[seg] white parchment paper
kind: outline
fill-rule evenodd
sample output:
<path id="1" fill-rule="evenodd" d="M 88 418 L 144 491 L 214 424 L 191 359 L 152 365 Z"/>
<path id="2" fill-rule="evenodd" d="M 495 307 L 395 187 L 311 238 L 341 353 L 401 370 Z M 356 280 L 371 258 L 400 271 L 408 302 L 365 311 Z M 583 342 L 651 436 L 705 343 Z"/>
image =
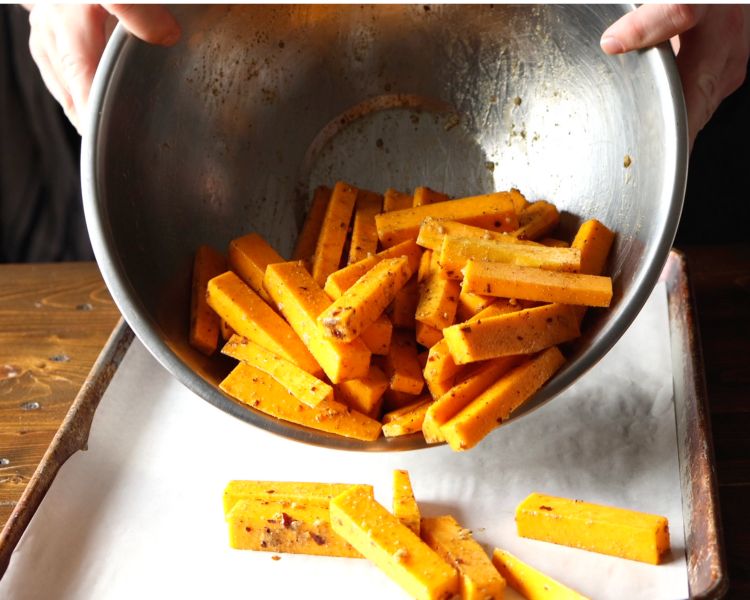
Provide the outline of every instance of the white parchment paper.
<path id="1" fill-rule="evenodd" d="M 452 514 L 488 548 L 501 547 L 593 599 L 671 599 L 688 597 L 665 288 L 659 285 L 639 317 L 615 348 L 573 388 L 527 417 L 503 426 L 471 452 L 453 453 L 447 446 L 405 453 L 350 453 L 307 446 L 265 433 L 227 415 L 192 394 L 163 370 L 136 340 L 131 347 L 100 404 L 93 423 L 88 451 L 76 454 L 64 465 L 18 546 L 0 586 L 0 597 L 16 599 L 248 598 L 404 599 L 401 589 L 365 560 L 285 555 L 275 562 L 268 553 L 230 550 L 222 510 L 222 491 L 229 479 L 254 479 L 372 483 L 379 501 L 390 508 L 392 469 L 407 468 L 424 515 Z M 517 537 L 513 517 L 515 506 L 533 490 L 667 515 L 670 523 L 672 553 L 665 565 L 652 566 Z"/>

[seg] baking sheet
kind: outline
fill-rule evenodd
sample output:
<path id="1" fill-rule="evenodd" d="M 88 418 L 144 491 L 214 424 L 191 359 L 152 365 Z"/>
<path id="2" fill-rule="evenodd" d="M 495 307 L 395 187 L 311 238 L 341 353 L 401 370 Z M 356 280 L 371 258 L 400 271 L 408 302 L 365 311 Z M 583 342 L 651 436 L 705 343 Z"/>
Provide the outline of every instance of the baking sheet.
<path id="1" fill-rule="evenodd" d="M 509 422 L 473 451 L 458 454 L 445 447 L 401 453 L 349 453 L 302 445 L 259 431 L 221 412 L 194 396 L 160 367 L 138 342 L 134 342 L 101 402 L 92 427 L 88 452 L 77 454 L 64 465 L 16 549 L 0 588 L 0 597 L 39 598 L 223 597 L 230 594 L 253 598 L 306 596 L 314 598 L 401 598 L 405 594 L 365 560 L 284 555 L 276 562 L 267 554 L 228 549 L 220 493 L 229 479 L 301 480 L 373 483 L 379 501 L 389 506 L 391 470 L 407 468 L 424 515 L 452 514 L 488 548 L 500 546 L 592 598 L 686 598 L 688 593 L 665 287 L 659 285 L 633 326 L 611 352 L 590 373 L 561 396 L 518 422 Z M 664 514 L 669 518 L 673 550 L 666 564 L 656 567 L 516 537 L 512 510 L 532 490 Z"/>

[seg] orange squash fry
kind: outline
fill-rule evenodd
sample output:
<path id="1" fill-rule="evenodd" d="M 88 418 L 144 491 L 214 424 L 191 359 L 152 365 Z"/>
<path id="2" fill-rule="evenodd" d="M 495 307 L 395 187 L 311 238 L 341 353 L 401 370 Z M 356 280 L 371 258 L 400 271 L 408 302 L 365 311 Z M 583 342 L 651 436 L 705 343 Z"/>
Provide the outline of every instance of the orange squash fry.
<path id="1" fill-rule="evenodd" d="M 423 419 L 429 405 L 432 401 L 429 396 L 422 396 L 417 400 L 411 404 L 391 412 L 384 415 L 382 420 L 383 424 L 383 434 L 387 437 L 397 437 L 410 434 L 421 431 Z"/>
<path id="2" fill-rule="evenodd" d="M 267 243 L 265 239 L 256 233 L 252 233 L 232 240 L 229 245 L 229 266 L 238 276 L 267 302 L 272 305 L 272 300 L 263 287 L 263 278 L 267 265 L 278 262 L 285 262 L 283 258 Z"/>
<path id="3" fill-rule="evenodd" d="M 443 278 L 440 273 L 433 271 L 420 286 L 419 301 L 415 313 L 416 320 L 440 330 L 453 324 L 458 306 L 458 298 L 461 290 L 459 281 Z"/>
<path id="4" fill-rule="evenodd" d="M 435 443 L 445 441 L 441 428 L 445 424 L 492 384 L 509 371 L 519 365 L 523 358 L 515 356 L 494 359 L 481 364 L 472 373 L 433 402 L 426 412 L 422 427 L 425 440 L 429 443 Z"/>
<path id="5" fill-rule="evenodd" d="M 239 363 L 234 369 L 220 384 L 220 388 L 229 395 L 256 409 L 279 419 L 295 423 L 315 429 L 365 441 L 374 441 L 380 436 L 381 430 L 380 422 L 370 418 L 336 401 L 324 400 L 315 407 L 309 407 L 292 396 L 286 389 L 265 373 L 245 363 Z"/>
<path id="6" fill-rule="evenodd" d="M 549 271 L 532 267 L 525 267 L 493 262 L 477 262 L 470 259 L 463 271 L 464 275 L 463 287 L 468 291 L 493 296 L 545 302 L 557 302 L 574 305 L 608 307 L 612 298 L 612 281 L 610 277 Z"/>
<path id="7" fill-rule="evenodd" d="M 411 329 L 415 329 L 415 314 L 419 299 L 419 285 L 416 276 L 413 276 L 401 290 L 396 294 L 390 308 L 387 311 L 394 326 L 400 328 Z"/>
<path id="8" fill-rule="evenodd" d="M 404 470 L 394 470 L 393 475 L 393 508 L 392 512 L 400 521 L 417 535 L 420 535 L 420 521 L 421 517 L 419 508 L 414 495 L 408 471 Z"/>
<path id="9" fill-rule="evenodd" d="M 366 273 L 381 261 L 384 260 L 403 256 L 407 258 L 411 271 L 415 273 L 419 266 L 422 249 L 413 241 L 409 240 L 385 250 L 375 255 L 364 258 L 358 262 L 338 270 L 328 276 L 324 289 L 328 296 L 335 300 L 351 287 Z"/>
<path id="10" fill-rule="evenodd" d="M 222 347 L 222 353 L 252 366 L 269 375 L 299 401 L 309 406 L 314 407 L 324 400 L 332 401 L 334 397 L 333 388 L 329 385 L 300 368 L 295 364 L 241 336 L 235 335 Z"/>
<path id="11" fill-rule="evenodd" d="M 390 212 L 410 208 L 413 204 L 413 199 L 411 195 L 390 188 L 386 190 L 384 195 L 383 212 Z"/>
<path id="12" fill-rule="evenodd" d="M 439 263 L 443 276 L 454 279 L 462 279 L 461 271 L 466 265 L 469 260 L 480 262 L 496 262 L 563 272 L 577 272 L 580 267 L 581 257 L 578 248 L 554 248 L 540 245 L 536 246 L 490 240 L 462 238 L 445 235 L 439 255 Z"/>
<path id="13" fill-rule="evenodd" d="M 518 215 L 519 223 L 519 228 L 509 234 L 519 239 L 532 240 L 538 240 L 550 234 L 559 225 L 559 213 L 556 207 L 552 204 L 543 200 L 540 200 L 527 205 Z"/>
<path id="14" fill-rule="evenodd" d="M 443 339 L 442 330 L 420 321 L 415 321 L 415 329 L 416 341 L 418 343 L 426 348 L 430 348 L 441 340 Z"/>
<path id="15" fill-rule="evenodd" d="M 478 294 L 461 289 L 458 302 L 457 311 L 457 321 L 460 322 L 466 321 L 488 306 L 495 302 L 497 299 L 493 297 Z"/>
<path id="16" fill-rule="evenodd" d="M 317 376 L 322 374 L 321 368 L 295 332 L 281 317 L 234 273 L 229 271 L 210 280 L 207 289 L 207 302 L 238 334 L 287 359 L 306 371 Z"/>
<path id="17" fill-rule="evenodd" d="M 377 419 L 380 415 L 382 404 L 382 398 L 389 385 L 388 378 L 378 367 L 371 365 L 367 376 L 362 378 L 347 380 L 336 385 L 336 392 L 338 400 L 373 419 Z"/>
<path id="18" fill-rule="evenodd" d="M 419 394 L 423 389 L 424 381 L 417 356 L 416 345 L 412 335 L 402 330 L 394 330 L 390 350 L 385 359 L 385 369 L 390 381 L 390 389 L 414 395 Z"/>
<path id="19" fill-rule="evenodd" d="M 670 547 L 668 521 L 666 517 L 636 511 L 536 493 L 532 493 L 516 509 L 516 520 L 519 536 L 540 540 L 652 564 L 659 564 Z"/>
<path id="20" fill-rule="evenodd" d="M 235 333 L 234 331 L 224 319 L 220 319 L 220 329 L 221 339 L 224 341 L 228 341 Z"/>
<path id="21" fill-rule="evenodd" d="M 381 314 L 373 323 L 362 332 L 361 337 L 362 340 L 373 355 L 386 355 L 389 351 L 393 328 L 392 324 L 387 315 Z"/>
<path id="22" fill-rule="evenodd" d="M 407 239 L 416 239 L 421 225 L 425 218 L 430 217 L 449 219 L 501 231 L 511 231 L 517 228 L 517 218 L 509 192 L 499 192 L 491 194 L 441 202 L 433 205 L 426 205 L 414 208 L 385 213 L 376 216 L 376 223 L 379 238 L 384 247 L 389 247 Z"/>
<path id="23" fill-rule="evenodd" d="M 334 187 L 325 215 L 317 242 L 312 267 L 313 278 L 320 286 L 324 286 L 327 277 L 338 269 L 346 241 L 348 229 L 353 213 L 358 191 L 357 189 L 343 182 L 338 182 Z"/>
<path id="24" fill-rule="evenodd" d="M 560 304 L 549 304 L 492 317 L 483 318 L 446 328 L 443 333 L 454 361 L 459 365 L 504 356 L 523 354 L 531 354 L 552 346 L 574 339 L 580 335 L 580 330 L 574 307 Z"/>
<path id="25" fill-rule="evenodd" d="M 518 239 L 506 232 L 499 232 L 450 220 L 428 217 L 422 221 L 416 241 L 422 247 L 439 252 L 445 236 L 494 241 L 535 246 L 541 245 L 534 241 Z"/>
<path id="26" fill-rule="evenodd" d="M 434 390 L 439 390 L 444 388 L 441 383 L 452 380 L 463 367 L 455 363 L 447 340 L 443 339 L 430 348 L 427 361 L 424 370 L 424 378 L 431 392 L 435 395 Z M 522 310 L 523 306 L 516 302 L 511 303 L 508 299 L 497 299 L 497 301 L 486 307 L 469 319 L 466 324 L 470 324 L 477 321 Z"/>
<path id="27" fill-rule="evenodd" d="M 509 417 L 511 413 L 531 398 L 562 365 L 566 361 L 556 346 L 545 350 L 512 370 L 484 391 L 440 428 L 447 442 L 453 450 L 462 451 L 473 447 L 495 428 Z"/>
<path id="28" fill-rule="evenodd" d="M 429 518 L 423 518 L 421 522 L 421 535 L 423 540 L 445 560 L 457 569 L 460 580 L 460 599 L 465 600 L 503 600 L 506 582 L 493 565 L 482 546 L 473 538 L 470 531 L 461 527 L 457 521 L 449 515 Z"/>
<path id="29" fill-rule="evenodd" d="M 326 374 L 333 383 L 367 376 L 371 353 L 360 338 L 350 342 L 343 342 L 326 338 L 321 335 L 316 320 L 318 315 L 329 307 L 332 302 L 314 280 L 301 262 L 290 262 L 268 265 L 264 279 L 264 286 L 280 311 L 297 334 L 303 340 Z"/>
<path id="30" fill-rule="evenodd" d="M 453 597 L 459 590 L 458 577 L 453 567 L 448 564 L 413 532 L 374 499 L 372 493 L 362 487 L 356 486 L 331 500 L 330 506 L 330 520 L 335 532 L 371 561 L 404 589 L 409 596 L 418 600 L 443 600 Z"/>
<path id="31" fill-rule="evenodd" d="M 614 233 L 600 222 L 596 220 L 588 220 L 581 225 L 570 247 L 578 249 L 581 254 L 581 260 L 580 273 L 594 275 L 602 275 L 614 237 Z"/>
<path id="32" fill-rule="evenodd" d="M 378 194 L 365 190 L 359 190 L 357 196 L 348 260 L 348 264 L 352 264 L 377 253 L 378 238 L 375 223 L 375 215 L 380 213 L 384 198 Z"/>
<path id="33" fill-rule="evenodd" d="M 449 196 L 443 193 L 435 191 L 427 187 L 417 187 L 414 192 L 413 199 L 413 207 L 417 207 L 429 204 L 432 204 L 445 201 L 450 199 Z"/>
<path id="34" fill-rule="evenodd" d="M 361 558 L 361 555 L 331 530 L 328 505 L 311 504 L 304 499 L 295 502 L 279 501 L 272 497 L 267 500 L 253 499 L 240 499 L 229 512 L 226 519 L 229 530 L 229 544 L 231 548 L 279 553 L 287 553 L 354 558 Z"/>
<path id="35" fill-rule="evenodd" d="M 528 600 L 588 600 L 587 598 L 541 572 L 528 565 L 506 551 L 495 548 L 492 557 L 492 563 L 510 586 Z"/>
<path id="36" fill-rule="evenodd" d="M 208 281 L 226 271 L 226 261 L 225 257 L 208 245 L 201 245 L 195 253 L 192 276 L 189 343 L 205 355 L 212 355 L 217 350 L 220 328 L 220 318 L 207 302 L 206 296 Z"/>
<path id="37" fill-rule="evenodd" d="M 398 291 L 405 285 L 412 273 L 405 257 L 382 260 L 365 274 L 339 298 L 318 316 L 317 320 L 322 334 L 326 337 L 348 342 L 355 339 L 377 319 L 391 302 Z"/>
<path id="38" fill-rule="evenodd" d="M 429 250 L 425 250 L 422 254 L 419 264 L 419 268 L 417 274 L 417 280 L 421 283 L 429 276 L 432 271 L 433 255 L 433 251 Z"/>
<path id="39" fill-rule="evenodd" d="M 331 196 L 332 190 L 325 186 L 319 186 L 314 193 L 312 203 L 308 211 L 301 231 L 297 238 L 296 244 L 292 256 L 292 260 L 302 260 L 309 261 L 314 254 L 328 204 Z"/>

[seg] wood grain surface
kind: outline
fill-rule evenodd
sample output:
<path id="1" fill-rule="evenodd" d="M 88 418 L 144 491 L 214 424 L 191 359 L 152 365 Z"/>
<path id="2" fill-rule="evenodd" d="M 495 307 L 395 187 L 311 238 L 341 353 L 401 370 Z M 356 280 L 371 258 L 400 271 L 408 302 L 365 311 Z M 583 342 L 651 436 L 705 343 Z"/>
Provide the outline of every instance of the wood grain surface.
<path id="1" fill-rule="evenodd" d="M 93 263 L 44 265 L 0 265 L 0 528 L 4 525 L 119 317 Z M 750 598 L 750 242 L 732 245 L 684 247 L 697 307 L 711 417 L 726 554 L 729 569 L 730 591 L 727 598 Z"/>
<path id="2" fill-rule="evenodd" d="M 62 264 L 0 265 L 0 529 L 2 529 L 58 429 L 98 355 L 120 316 L 94 263 L 60 263 Z"/>

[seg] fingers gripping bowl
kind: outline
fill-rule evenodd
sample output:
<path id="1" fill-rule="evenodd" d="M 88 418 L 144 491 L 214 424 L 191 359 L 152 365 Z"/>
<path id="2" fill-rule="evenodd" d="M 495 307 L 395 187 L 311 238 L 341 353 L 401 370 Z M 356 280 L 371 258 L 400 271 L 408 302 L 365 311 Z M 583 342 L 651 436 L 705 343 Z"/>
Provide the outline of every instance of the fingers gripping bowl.
<path id="1" fill-rule="evenodd" d="M 420 436 L 365 443 L 318 432 L 268 417 L 223 395 L 217 384 L 234 363 L 218 355 L 208 359 L 189 346 L 187 332 L 192 258 L 199 243 L 225 248 L 229 240 L 254 230 L 260 233 L 288 258 L 315 186 L 340 180 L 381 192 L 387 187 L 411 189 L 424 184 L 458 197 L 516 187 L 530 199 L 549 199 L 562 211 L 561 226 L 569 240 L 581 221 L 596 217 L 618 233 L 607 268 L 615 284 L 611 309 L 589 311 L 584 335 L 567 349 L 567 365 L 512 418 L 519 418 L 559 393 L 595 364 L 626 330 L 646 300 L 667 257 L 679 219 L 686 178 L 687 148 L 684 104 L 673 57 L 665 47 L 618 57 L 606 57 L 597 46 L 600 33 L 626 9 L 615 6 L 504 6 L 174 7 L 184 33 L 179 44 L 171 49 L 148 46 L 117 29 L 107 47 L 94 82 L 88 126 L 82 152 L 83 190 L 87 223 L 100 268 L 113 297 L 133 330 L 159 361 L 194 392 L 222 410 L 269 431 L 306 442 L 347 449 L 387 450 L 423 447 Z"/>

